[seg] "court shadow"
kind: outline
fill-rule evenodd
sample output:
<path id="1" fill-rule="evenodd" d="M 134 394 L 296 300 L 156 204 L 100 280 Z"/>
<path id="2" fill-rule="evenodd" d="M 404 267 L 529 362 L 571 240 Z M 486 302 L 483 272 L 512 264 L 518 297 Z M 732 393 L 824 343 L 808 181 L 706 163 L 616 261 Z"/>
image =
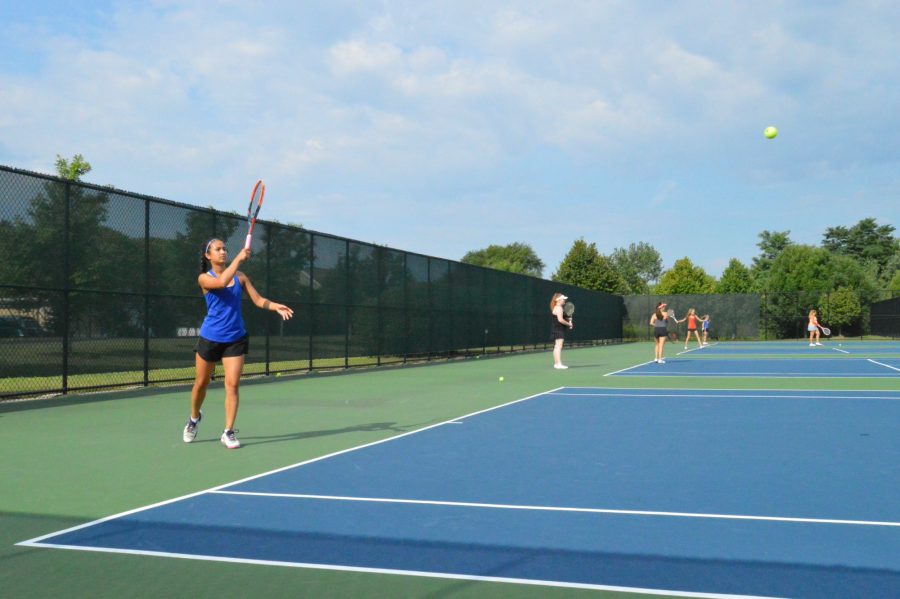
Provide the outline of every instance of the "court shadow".
<path id="1" fill-rule="evenodd" d="M 363 432 L 377 432 L 388 431 L 400 434 L 412 431 L 432 423 L 424 423 L 401 425 L 395 422 L 377 422 L 356 425 L 347 427 L 312 431 L 300 431 L 292 433 L 265 436 L 259 435 L 241 435 L 239 429 L 237 431 L 242 447 L 270 443 L 289 442 L 345 434 Z M 218 438 L 198 440 L 193 443 L 202 443 L 219 442 Z"/>

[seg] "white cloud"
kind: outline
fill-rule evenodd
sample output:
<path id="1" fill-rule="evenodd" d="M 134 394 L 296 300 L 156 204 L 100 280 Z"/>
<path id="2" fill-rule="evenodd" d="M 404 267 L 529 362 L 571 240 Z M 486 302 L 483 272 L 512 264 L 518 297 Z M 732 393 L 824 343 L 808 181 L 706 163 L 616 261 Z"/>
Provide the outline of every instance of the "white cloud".
<path id="1" fill-rule="evenodd" d="M 401 50 L 389 43 L 380 43 L 374 44 L 359 40 L 352 40 L 336 44 L 329 51 L 331 65 L 335 73 L 339 75 L 351 74 L 357 72 L 379 72 L 390 69 L 398 64 L 402 56 Z"/>
<path id="2" fill-rule="evenodd" d="M 405 230 L 459 207 L 489 212 L 507 194 L 530 202 L 519 210 L 516 228 L 534 235 L 544 220 L 531 215 L 557 196 L 610 197 L 610 182 L 618 181 L 620 229 L 637 220 L 630 211 L 691 201 L 713 193 L 741 200 L 761 195 L 783 204 L 815 196 L 826 206 L 841 204 L 833 182 L 843 176 L 859 178 L 862 191 L 852 210 L 872 205 L 888 218 L 897 211 L 886 197 L 898 188 L 887 173 L 900 161 L 896 105 L 900 105 L 899 43 L 890 26 L 899 9 L 887 4 L 860 3 L 851 10 L 840 4 L 762 2 L 751 5 L 678 2 L 648 6 L 628 2 L 515 5 L 469 1 L 435 4 L 402 0 L 373 5 L 269 3 L 264 11 L 254 3 L 173 0 L 148 4 L 117 5 L 85 32 L 17 22 L 11 40 L 38 65 L 35 69 L 0 70 L 0 161 L 20 166 L 50 165 L 55 154 L 86 154 L 100 182 L 207 204 L 265 172 L 273 183 L 347 206 L 345 216 L 363 227 L 382 220 L 384 203 L 421 217 Z M 776 123 L 783 133 L 770 144 L 761 140 L 762 127 Z M 572 176 L 590 182 L 573 193 L 560 180 Z M 586 226 L 577 221 L 563 229 L 567 236 Z M 406 198 L 391 205 L 391 193 Z M 878 164 L 885 172 L 863 169 Z"/>

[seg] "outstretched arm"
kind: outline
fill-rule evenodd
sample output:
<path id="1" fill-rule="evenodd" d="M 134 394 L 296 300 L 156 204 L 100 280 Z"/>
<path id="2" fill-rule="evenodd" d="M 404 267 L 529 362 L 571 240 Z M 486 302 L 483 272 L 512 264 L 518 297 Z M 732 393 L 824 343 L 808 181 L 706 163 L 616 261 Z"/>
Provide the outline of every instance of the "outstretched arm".
<path id="1" fill-rule="evenodd" d="M 248 296 L 256 307 L 277 312 L 281 316 L 283 320 L 289 320 L 293 315 L 293 310 L 285 305 L 271 301 L 261 296 L 252 284 L 249 279 L 245 274 L 238 272 L 237 275 Z"/>

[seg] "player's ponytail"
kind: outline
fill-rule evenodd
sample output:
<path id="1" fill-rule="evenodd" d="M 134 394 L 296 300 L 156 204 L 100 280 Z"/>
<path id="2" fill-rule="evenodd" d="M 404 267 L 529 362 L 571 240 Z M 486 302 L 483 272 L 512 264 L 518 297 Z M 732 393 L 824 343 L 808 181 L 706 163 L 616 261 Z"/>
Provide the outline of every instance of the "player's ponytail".
<path id="1" fill-rule="evenodd" d="M 206 256 L 212 243 L 218 239 L 216 238 L 211 238 L 205 241 L 201 247 L 199 268 L 200 266 L 200 273 L 205 273 L 209 271 L 211 264 L 209 260 Z"/>

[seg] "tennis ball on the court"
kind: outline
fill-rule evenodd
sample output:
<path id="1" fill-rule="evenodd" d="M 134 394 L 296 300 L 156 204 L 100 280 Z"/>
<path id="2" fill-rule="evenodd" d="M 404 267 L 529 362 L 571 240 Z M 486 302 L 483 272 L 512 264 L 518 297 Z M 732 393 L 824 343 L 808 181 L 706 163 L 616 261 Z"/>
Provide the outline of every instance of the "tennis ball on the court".
<path id="1" fill-rule="evenodd" d="M 773 139 L 777 136 L 778 132 L 777 128 L 773 126 L 769 126 L 764 129 L 764 136 L 769 139 Z"/>
<path id="2" fill-rule="evenodd" d="M 504 377 L 502 376 L 499 377 L 499 382 L 503 382 L 504 381 Z"/>

